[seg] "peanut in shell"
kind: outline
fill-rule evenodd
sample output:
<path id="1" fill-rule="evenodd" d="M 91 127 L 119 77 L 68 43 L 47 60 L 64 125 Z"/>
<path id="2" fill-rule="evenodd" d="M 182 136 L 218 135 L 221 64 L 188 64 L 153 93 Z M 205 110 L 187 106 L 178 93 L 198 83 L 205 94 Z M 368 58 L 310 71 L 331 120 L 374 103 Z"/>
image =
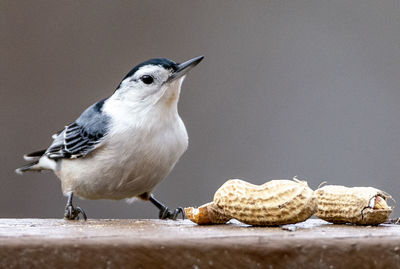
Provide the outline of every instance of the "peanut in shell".
<path id="1" fill-rule="evenodd" d="M 301 222 L 312 216 L 317 209 L 316 199 L 313 192 L 308 186 L 306 182 L 297 180 L 273 180 L 261 185 L 254 185 L 239 179 L 231 179 L 222 185 L 217 191 L 214 196 L 214 202 L 226 215 L 236 219 L 246 224 L 261 226 L 271 226 Z"/>
<path id="2" fill-rule="evenodd" d="M 327 185 L 316 190 L 315 195 L 318 201 L 318 210 L 315 215 L 324 220 L 337 224 L 349 223 L 361 225 L 377 225 L 388 220 L 389 216 L 392 212 L 392 208 L 388 206 L 386 202 L 387 198 L 391 198 L 391 196 L 380 190 L 372 187 L 355 187 L 351 188 L 343 186 L 331 185 Z"/>

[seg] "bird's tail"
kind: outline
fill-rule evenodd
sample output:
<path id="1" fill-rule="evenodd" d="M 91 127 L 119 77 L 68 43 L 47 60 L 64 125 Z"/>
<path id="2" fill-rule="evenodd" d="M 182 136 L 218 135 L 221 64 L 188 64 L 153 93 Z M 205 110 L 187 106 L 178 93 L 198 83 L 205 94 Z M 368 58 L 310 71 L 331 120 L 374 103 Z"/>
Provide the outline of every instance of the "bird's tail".
<path id="1" fill-rule="evenodd" d="M 26 161 L 38 160 L 39 159 L 43 156 L 46 151 L 47 150 L 38 150 L 40 151 L 31 152 L 33 153 L 26 154 L 23 156 Z"/>
<path id="2" fill-rule="evenodd" d="M 24 155 L 24 159 L 27 161 L 31 161 L 31 162 L 21 167 L 16 169 L 15 172 L 18 174 L 22 174 L 27 171 L 38 171 L 50 169 L 50 170 L 54 168 L 55 163 L 54 161 L 47 158 L 47 157 L 43 156 L 46 150 L 39 150 L 41 151 L 37 151 Z"/>
<path id="3" fill-rule="evenodd" d="M 32 170 L 40 171 L 42 169 L 35 169 L 35 165 L 36 167 L 39 163 L 38 159 L 37 161 L 32 162 L 25 165 L 21 167 L 16 169 L 15 171 L 17 174 L 21 174 L 21 176 L 24 172 Z"/>

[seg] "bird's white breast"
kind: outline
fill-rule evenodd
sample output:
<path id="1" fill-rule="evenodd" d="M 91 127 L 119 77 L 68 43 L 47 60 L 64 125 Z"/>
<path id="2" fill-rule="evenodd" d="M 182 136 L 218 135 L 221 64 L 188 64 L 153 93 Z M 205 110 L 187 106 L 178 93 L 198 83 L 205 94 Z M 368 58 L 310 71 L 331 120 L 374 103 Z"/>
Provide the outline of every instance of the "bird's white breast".
<path id="1" fill-rule="evenodd" d="M 104 111 L 111 116 L 111 128 L 103 143 L 95 150 L 83 158 L 62 161 L 60 168 L 56 173 L 61 179 L 64 193 L 72 191 L 79 196 L 89 199 L 120 199 L 133 197 L 152 190 L 156 184 L 166 177 L 188 146 L 188 138 L 186 129 L 176 110 L 172 110 L 162 106 L 154 106 L 147 109 L 143 107 L 125 105 L 118 100 L 109 100 L 104 106 Z"/>

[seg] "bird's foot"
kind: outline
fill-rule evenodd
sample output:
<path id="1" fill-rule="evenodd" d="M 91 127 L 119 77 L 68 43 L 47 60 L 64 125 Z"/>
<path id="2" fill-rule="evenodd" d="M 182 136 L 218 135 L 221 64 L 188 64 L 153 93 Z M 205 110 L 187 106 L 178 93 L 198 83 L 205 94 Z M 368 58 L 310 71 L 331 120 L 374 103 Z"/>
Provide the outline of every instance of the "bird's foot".
<path id="1" fill-rule="evenodd" d="M 80 207 L 79 206 L 75 207 L 72 205 L 70 205 L 66 207 L 64 215 L 64 218 L 68 220 L 79 220 L 80 218 L 79 214 L 80 215 L 81 214 L 84 220 L 85 220 L 86 222 L 87 218 L 85 211 Z"/>
<path id="2" fill-rule="evenodd" d="M 182 219 L 184 219 L 185 215 L 184 211 L 182 207 L 179 207 L 174 210 L 173 211 L 168 209 L 168 207 L 164 207 L 166 208 L 160 209 L 159 215 L 159 219 L 169 219 L 176 220 L 180 214 L 182 215 Z"/>
<path id="3" fill-rule="evenodd" d="M 85 212 L 82 208 L 78 206 L 74 207 L 72 204 L 73 193 L 71 191 L 68 196 L 67 204 L 66 205 L 65 209 L 64 218 L 67 220 L 79 220 L 80 218 L 80 213 L 85 221 L 87 220 L 87 216 Z"/>
<path id="4" fill-rule="evenodd" d="M 176 208 L 175 210 L 171 210 L 159 201 L 152 195 L 149 195 L 148 200 L 152 203 L 160 210 L 159 213 L 159 219 L 164 219 L 162 220 L 169 219 L 176 220 L 181 213 L 183 219 L 185 218 L 185 214 L 183 208 L 181 207 Z"/>

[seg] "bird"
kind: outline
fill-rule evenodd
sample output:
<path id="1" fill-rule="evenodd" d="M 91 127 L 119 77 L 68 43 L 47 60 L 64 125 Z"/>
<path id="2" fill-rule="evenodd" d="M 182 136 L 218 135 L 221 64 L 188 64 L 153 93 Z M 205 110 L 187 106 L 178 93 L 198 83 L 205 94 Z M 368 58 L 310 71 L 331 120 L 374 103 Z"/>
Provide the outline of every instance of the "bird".
<path id="1" fill-rule="evenodd" d="M 52 136 L 53 141 L 48 148 L 23 155 L 29 163 L 15 170 L 19 174 L 30 171 L 51 170 L 60 179 L 62 191 L 67 198 L 64 214 L 64 219 L 71 220 L 87 219 L 86 213 L 81 207 L 72 205 L 74 195 L 84 199 L 104 199 L 117 200 L 137 198 L 149 201 L 159 209 L 159 219 L 177 219 L 180 213 L 184 219 L 184 212 L 181 207 L 171 210 L 152 195 L 153 188 L 169 174 L 188 146 L 188 133 L 178 111 L 178 104 L 182 83 L 189 71 L 203 60 L 204 56 L 199 56 L 179 64 L 166 58 L 155 58 L 142 62 L 129 71 L 120 83 L 112 95 L 90 106 L 74 121 Z"/>

